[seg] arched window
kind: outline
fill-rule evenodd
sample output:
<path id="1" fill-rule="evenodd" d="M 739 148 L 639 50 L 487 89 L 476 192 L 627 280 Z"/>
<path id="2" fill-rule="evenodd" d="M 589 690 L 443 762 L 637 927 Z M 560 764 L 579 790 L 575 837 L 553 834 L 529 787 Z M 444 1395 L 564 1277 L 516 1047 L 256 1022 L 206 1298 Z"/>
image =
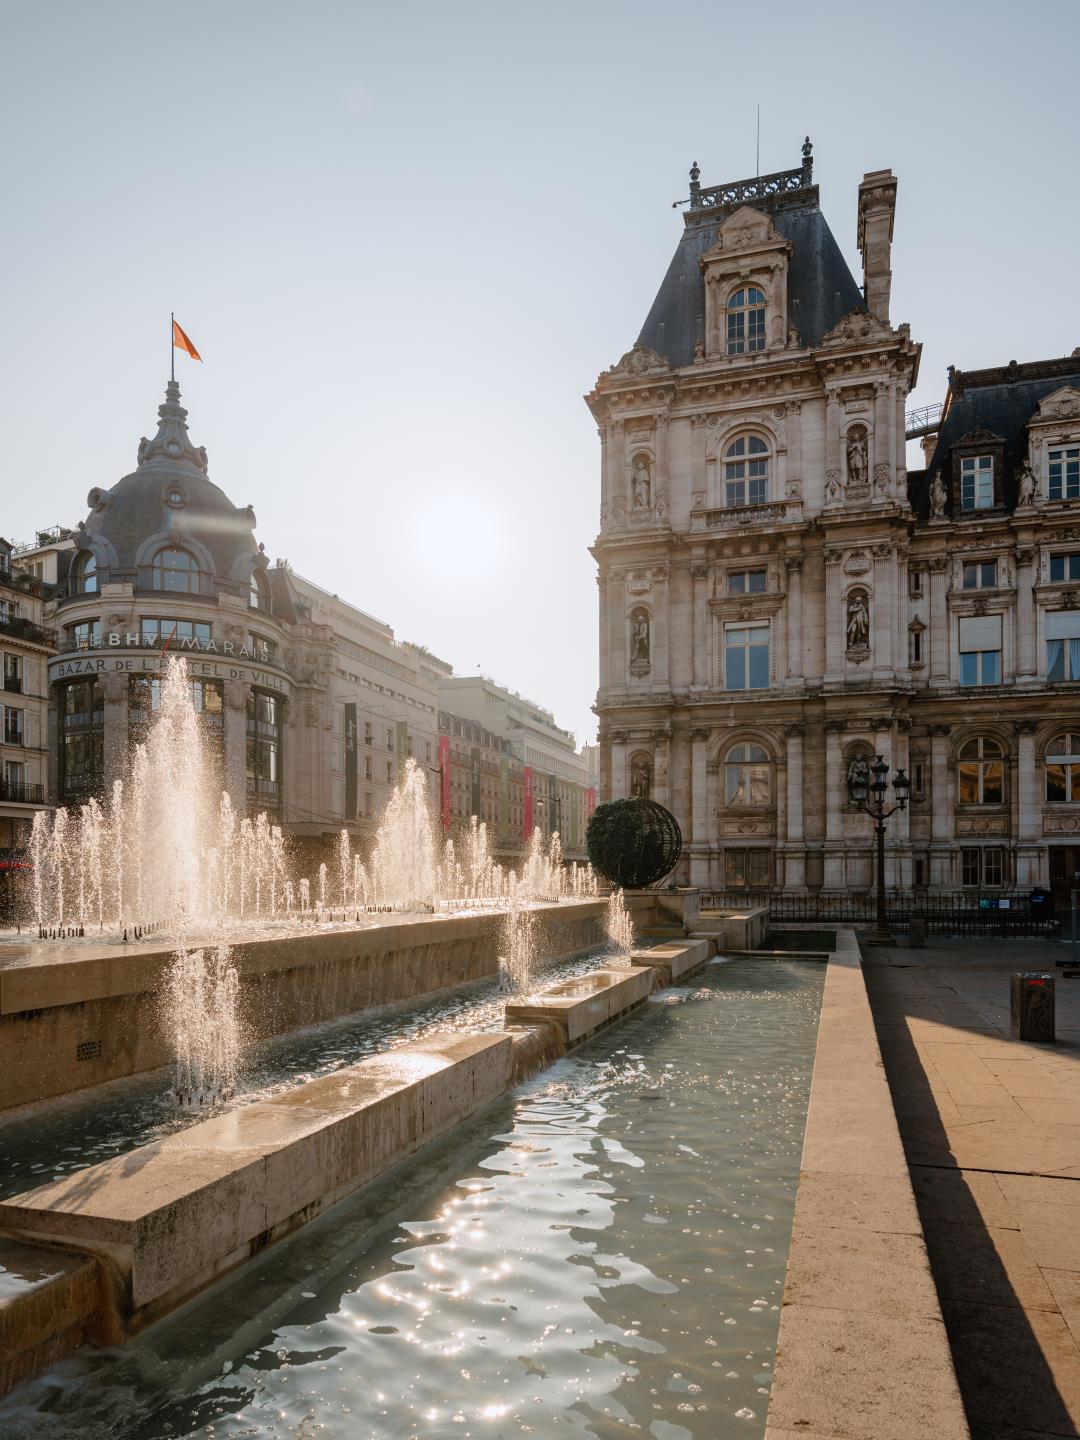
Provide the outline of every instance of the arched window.
<path id="1" fill-rule="evenodd" d="M 745 435 L 737 438 L 728 445 L 724 453 L 725 506 L 732 507 L 766 503 L 768 497 L 769 475 L 769 446 L 757 435 Z"/>
<path id="2" fill-rule="evenodd" d="M 725 761 L 725 805 L 730 806 L 767 806 L 771 800 L 771 766 L 768 753 L 762 746 L 750 743 L 736 745 L 728 754 Z"/>
<path id="3" fill-rule="evenodd" d="M 1004 800 L 1004 760 L 1002 746 L 994 740 L 980 737 L 968 741 L 961 749 L 959 755 L 958 786 L 958 799 L 960 804 L 971 805 L 1003 804 Z"/>
<path id="4" fill-rule="evenodd" d="M 185 550 L 169 547 L 155 553 L 152 564 L 152 589 L 177 593 L 200 593 L 200 571 L 196 559 Z"/>
<path id="5" fill-rule="evenodd" d="M 1065 733 L 1057 736 L 1048 744 L 1046 756 L 1046 800 L 1050 802 L 1061 802 L 1080 801 L 1080 733 Z"/>
<path id="6" fill-rule="evenodd" d="M 269 589 L 266 579 L 261 570 L 253 569 L 251 576 L 249 590 L 249 604 L 251 608 L 267 611 L 271 610 L 271 605 Z"/>
<path id="7" fill-rule="evenodd" d="M 89 551 L 82 551 L 76 558 L 71 572 L 73 593 L 81 594 L 96 593 L 98 589 L 97 563 L 94 554 Z"/>
<path id="8" fill-rule="evenodd" d="M 762 291 L 755 287 L 743 287 L 729 297 L 727 308 L 727 326 L 726 353 L 730 355 L 763 350 L 766 344 L 765 323 L 765 297 Z"/>

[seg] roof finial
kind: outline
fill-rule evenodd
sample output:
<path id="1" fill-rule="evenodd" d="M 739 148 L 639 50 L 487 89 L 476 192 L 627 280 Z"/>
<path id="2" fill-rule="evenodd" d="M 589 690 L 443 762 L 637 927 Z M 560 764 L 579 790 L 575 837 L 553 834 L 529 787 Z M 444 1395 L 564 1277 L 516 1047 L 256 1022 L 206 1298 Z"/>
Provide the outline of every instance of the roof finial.
<path id="1" fill-rule="evenodd" d="M 181 405 L 179 383 L 171 377 L 167 383 L 165 401 L 158 409 L 159 421 L 157 433 L 150 441 L 144 437 L 140 442 L 138 454 L 138 465 L 142 465 L 156 460 L 187 461 L 206 472 L 205 449 L 194 447 L 188 434 L 186 409 Z"/>
<path id="2" fill-rule="evenodd" d="M 808 178 L 812 171 L 813 161 L 812 155 L 813 146 L 809 136 L 807 135 L 804 140 L 802 151 L 803 163 L 802 167 Z"/>

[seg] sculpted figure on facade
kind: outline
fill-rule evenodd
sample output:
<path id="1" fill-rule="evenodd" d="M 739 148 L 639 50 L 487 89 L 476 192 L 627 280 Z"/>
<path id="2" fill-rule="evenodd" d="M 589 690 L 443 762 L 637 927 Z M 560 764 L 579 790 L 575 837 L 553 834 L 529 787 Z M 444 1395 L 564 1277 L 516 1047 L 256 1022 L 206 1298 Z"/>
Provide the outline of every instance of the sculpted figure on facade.
<path id="1" fill-rule="evenodd" d="M 868 785 L 870 780 L 868 758 L 863 754 L 855 754 L 850 760 L 847 772 L 847 783 L 849 795 L 853 784 L 856 780 L 861 780 Z"/>
<path id="2" fill-rule="evenodd" d="M 868 482 L 868 454 L 867 431 L 861 426 L 856 426 L 848 433 L 846 449 L 849 485 L 862 486 Z"/>
<path id="3" fill-rule="evenodd" d="M 1018 508 L 1027 508 L 1033 505 L 1036 494 L 1036 481 L 1030 464 L 1025 461 L 1021 466 L 1019 480 L 1018 500 L 1017 502 Z"/>
<path id="4" fill-rule="evenodd" d="M 633 463 L 632 486 L 632 506 L 635 513 L 642 513 L 649 510 L 651 502 L 651 477 L 648 457 L 639 453 L 635 458 Z"/>
<path id="5" fill-rule="evenodd" d="M 945 507 L 947 500 L 947 492 L 939 471 L 934 473 L 930 489 L 930 498 L 931 516 L 936 519 L 944 517 Z"/>
<path id="6" fill-rule="evenodd" d="M 634 609 L 631 618 L 631 651 L 630 658 L 631 664 L 647 667 L 650 663 L 650 627 L 648 611 L 643 608 Z"/>
<path id="7" fill-rule="evenodd" d="M 849 594 L 847 605 L 847 618 L 846 633 L 848 650 L 864 649 L 869 647 L 870 635 L 870 619 L 867 593 L 859 588 Z"/>
<path id="8" fill-rule="evenodd" d="M 632 796 L 646 799 L 650 798 L 652 777 L 651 770 L 651 765 L 647 756 L 637 754 L 632 761 L 630 792 Z"/>

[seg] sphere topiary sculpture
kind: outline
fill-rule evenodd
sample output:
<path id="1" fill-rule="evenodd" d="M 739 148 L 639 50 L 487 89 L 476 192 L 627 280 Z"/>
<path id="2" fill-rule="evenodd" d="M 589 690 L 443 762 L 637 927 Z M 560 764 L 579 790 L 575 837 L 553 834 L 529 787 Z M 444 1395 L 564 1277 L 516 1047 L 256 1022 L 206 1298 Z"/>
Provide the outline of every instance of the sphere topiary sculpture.
<path id="1" fill-rule="evenodd" d="M 599 805 L 589 820 L 586 839 L 589 858 L 595 870 L 612 883 L 625 889 L 640 889 L 656 883 L 673 871 L 681 853 L 682 843 L 680 828 L 673 814 L 663 806 L 645 798 L 631 797 Z"/>

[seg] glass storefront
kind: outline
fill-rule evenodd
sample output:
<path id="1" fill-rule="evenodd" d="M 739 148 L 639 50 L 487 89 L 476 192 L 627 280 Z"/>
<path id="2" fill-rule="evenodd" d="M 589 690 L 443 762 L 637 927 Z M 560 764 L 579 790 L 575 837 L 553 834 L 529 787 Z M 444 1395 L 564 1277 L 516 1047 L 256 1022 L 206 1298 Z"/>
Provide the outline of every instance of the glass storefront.
<path id="1" fill-rule="evenodd" d="M 58 710 L 59 748 L 59 798 L 62 805 L 80 804 L 100 793 L 103 773 L 104 735 L 104 692 L 94 679 L 72 681 L 60 687 Z"/>
<path id="2" fill-rule="evenodd" d="M 218 769 L 219 779 L 223 779 L 224 743 L 224 681 L 197 678 L 188 680 L 192 701 L 211 762 Z M 132 748 L 137 744 L 145 743 L 152 718 L 160 705 L 162 680 L 157 676 L 135 675 L 129 678 L 129 744 Z"/>
<path id="3" fill-rule="evenodd" d="M 281 776 L 282 702 L 279 697 L 253 688 L 247 698 L 246 777 L 248 808 L 252 814 L 265 810 L 275 818 L 281 818 Z"/>

